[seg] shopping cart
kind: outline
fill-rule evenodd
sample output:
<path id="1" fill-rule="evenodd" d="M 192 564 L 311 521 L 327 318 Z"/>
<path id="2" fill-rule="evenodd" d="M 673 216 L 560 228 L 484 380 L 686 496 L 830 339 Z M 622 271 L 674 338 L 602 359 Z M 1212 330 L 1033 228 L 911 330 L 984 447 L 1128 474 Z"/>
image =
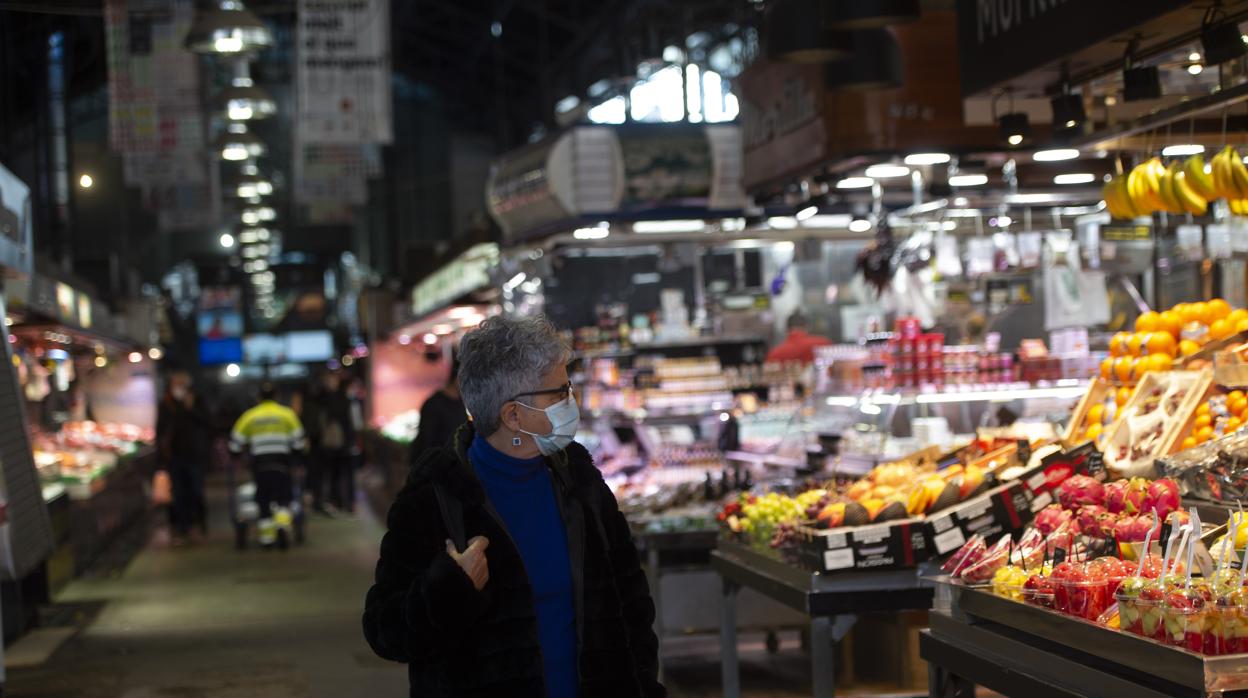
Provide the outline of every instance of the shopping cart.
<path id="1" fill-rule="evenodd" d="M 229 512 L 235 531 L 235 549 L 241 551 L 248 547 L 253 526 L 259 532 L 260 511 L 256 499 L 256 484 L 252 481 L 236 482 L 236 462 L 226 468 Z M 292 490 L 290 508 L 273 513 L 276 527 L 274 546 L 263 546 L 286 549 L 292 539 L 295 545 L 301 545 L 305 542 L 306 518 L 303 496 L 305 475 L 302 468 L 292 467 L 291 472 Z"/>

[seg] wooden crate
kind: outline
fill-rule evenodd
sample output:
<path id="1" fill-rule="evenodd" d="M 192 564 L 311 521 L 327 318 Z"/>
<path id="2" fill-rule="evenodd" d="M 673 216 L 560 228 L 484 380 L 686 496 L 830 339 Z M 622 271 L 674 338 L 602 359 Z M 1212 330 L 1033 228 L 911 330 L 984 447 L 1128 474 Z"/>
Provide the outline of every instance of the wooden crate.
<path id="1" fill-rule="evenodd" d="M 1078 403 L 1061 437 L 1063 442 L 1068 446 L 1075 446 L 1092 405 L 1105 403 L 1114 387 L 1109 382 L 1102 378 L 1095 378 L 1089 385 L 1088 389 Z"/>
<path id="2" fill-rule="evenodd" d="M 1102 443 L 1106 465 L 1118 476 L 1144 476 L 1152 473 L 1154 459 L 1172 453 L 1181 441 L 1184 430 L 1189 428 L 1196 408 L 1207 396 L 1213 384 L 1212 370 L 1205 369 L 1198 371 L 1178 371 L 1150 373 L 1143 377 L 1107 432 Z M 1177 381 L 1185 387 L 1184 394 L 1171 413 L 1165 408 L 1172 388 Z M 1136 413 L 1153 399 L 1158 403 L 1145 417 Z"/>

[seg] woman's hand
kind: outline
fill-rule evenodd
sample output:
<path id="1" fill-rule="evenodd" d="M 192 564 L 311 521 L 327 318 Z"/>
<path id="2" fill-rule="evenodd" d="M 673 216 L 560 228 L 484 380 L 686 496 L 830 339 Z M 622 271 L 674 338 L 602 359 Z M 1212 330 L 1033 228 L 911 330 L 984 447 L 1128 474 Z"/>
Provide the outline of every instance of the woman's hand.
<path id="1" fill-rule="evenodd" d="M 481 591 L 489 580 L 488 564 L 485 553 L 489 543 L 488 539 L 482 536 L 477 536 L 470 540 L 466 549 L 463 553 L 459 553 L 450 539 L 446 540 L 446 550 L 448 554 L 461 568 L 467 575 L 472 582 L 476 590 Z"/>

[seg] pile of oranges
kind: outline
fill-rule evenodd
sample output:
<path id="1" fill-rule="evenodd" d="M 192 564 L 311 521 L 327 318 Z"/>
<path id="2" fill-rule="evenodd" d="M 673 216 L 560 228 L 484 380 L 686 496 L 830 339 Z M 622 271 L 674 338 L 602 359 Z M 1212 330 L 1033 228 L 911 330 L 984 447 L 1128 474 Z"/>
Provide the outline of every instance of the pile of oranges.
<path id="1" fill-rule="evenodd" d="M 1109 346 L 1110 356 L 1101 363 L 1100 372 L 1103 378 L 1129 386 L 1149 372 L 1171 370 L 1175 357 L 1185 357 L 1197 353 L 1206 342 L 1224 339 L 1240 332 L 1248 331 L 1248 310 L 1231 308 L 1225 300 L 1214 299 L 1207 302 L 1181 303 L 1163 312 L 1148 311 L 1140 315 L 1136 320 L 1134 333 L 1121 332 L 1114 335 Z M 1119 406 L 1125 401 L 1125 397 L 1116 396 Z"/>
<path id="2" fill-rule="evenodd" d="M 1248 422 L 1248 397 L 1241 391 L 1235 390 L 1223 395 L 1215 395 L 1197 407 L 1190 434 L 1182 441 L 1180 448 L 1185 450 L 1236 431 Z"/>

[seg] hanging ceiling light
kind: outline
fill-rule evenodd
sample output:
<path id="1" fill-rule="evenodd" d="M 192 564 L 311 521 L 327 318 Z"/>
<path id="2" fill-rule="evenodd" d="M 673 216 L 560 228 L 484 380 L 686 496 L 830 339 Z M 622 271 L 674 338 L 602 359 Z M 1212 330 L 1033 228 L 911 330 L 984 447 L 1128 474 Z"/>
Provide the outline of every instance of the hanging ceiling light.
<path id="1" fill-rule="evenodd" d="M 236 179 L 234 185 L 230 192 L 237 197 L 247 199 L 258 199 L 259 197 L 270 196 L 273 192 L 273 185 L 271 181 L 264 177 L 252 175 L 245 175 Z"/>
<path id="2" fill-rule="evenodd" d="M 828 7 L 826 26 L 835 29 L 848 29 L 852 30 L 880 28 L 895 24 L 917 21 L 921 15 L 920 0 L 829 0 L 825 3 Z"/>
<path id="3" fill-rule="evenodd" d="M 216 6 L 198 11 L 184 42 L 185 47 L 192 52 L 204 54 L 237 54 L 254 52 L 270 47 L 274 44 L 273 36 L 264 23 L 253 13 L 246 9 L 240 0 L 220 0 Z"/>
<path id="4" fill-rule="evenodd" d="M 778 0 L 769 5 L 765 16 L 763 37 L 768 60 L 795 63 L 822 63 L 850 58 L 851 54 L 849 33 L 834 31 L 826 28 L 823 19 L 828 2 L 820 0 Z"/>
<path id="5" fill-rule="evenodd" d="M 244 225 L 253 226 L 261 222 L 276 220 L 276 212 L 272 207 L 264 206 L 258 207 L 250 207 L 242 209 L 240 217 Z"/>
<path id="6" fill-rule="evenodd" d="M 864 90 L 883 89 L 901 86 L 903 81 L 903 72 L 900 48 L 893 34 L 887 28 L 851 32 L 852 57 L 845 60 L 829 63 L 825 70 L 825 85 L 831 89 L 843 89 Z"/>
<path id="7" fill-rule="evenodd" d="M 266 90 L 255 86 L 249 78 L 235 78 L 232 85 L 221 91 L 215 100 L 219 110 L 230 120 L 235 121 L 257 120 L 267 118 L 275 114 L 277 110 L 276 102 Z"/>
<path id="8" fill-rule="evenodd" d="M 227 128 L 217 139 L 214 146 L 224 160 L 239 161 L 262 156 L 268 151 L 264 142 L 254 134 L 247 130 L 244 124 L 235 122 L 230 124 Z"/>
<path id="9" fill-rule="evenodd" d="M 1129 43 L 1124 56 L 1123 85 L 1123 92 L 1124 102 L 1139 101 L 1161 98 L 1162 94 L 1162 88 L 1160 78 L 1160 72 L 1157 66 L 1141 66 L 1136 64 L 1135 56 L 1140 45 L 1140 38 L 1136 37 Z"/>
<path id="10" fill-rule="evenodd" d="M 1087 120 L 1085 107 L 1081 95 L 1064 91 L 1050 100 L 1053 114 L 1053 128 L 1056 133 L 1067 136 L 1076 134 L 1084 125 Z"/>
<path id="11" fill-rule="evenodd" d="M 1241 57 L 1248 53 L 1248 45 L 1244 41 L 1237 22 L 1227 21 L 1226 13 L 1216 3 L 1206 11 L 1202 21 L 1201 42 L 1206 63 L 1211 66 L 1227 62 Z M 1199 61 L 1198 55 L 1193 61 Z"/>

